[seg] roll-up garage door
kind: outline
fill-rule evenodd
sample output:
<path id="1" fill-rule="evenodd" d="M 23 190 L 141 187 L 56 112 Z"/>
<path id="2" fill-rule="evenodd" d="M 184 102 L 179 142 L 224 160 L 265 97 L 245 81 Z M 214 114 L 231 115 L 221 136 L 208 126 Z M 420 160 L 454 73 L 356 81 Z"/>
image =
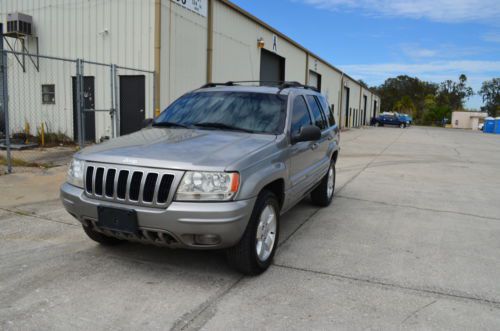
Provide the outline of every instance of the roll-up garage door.
<path id="1" fill-rule="evenodd" d="M 284 81 L 285 77 L 285 58 L 284 58 L 262 48 L 261 53 L 260 78 L 261 81 L 268 81 L 277 82 Z"/>

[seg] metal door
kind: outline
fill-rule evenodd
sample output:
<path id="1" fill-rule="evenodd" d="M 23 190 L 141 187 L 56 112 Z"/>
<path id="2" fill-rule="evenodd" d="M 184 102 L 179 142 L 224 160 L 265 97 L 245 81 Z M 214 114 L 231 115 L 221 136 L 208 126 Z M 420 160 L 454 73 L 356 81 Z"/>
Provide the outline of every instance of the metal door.
<path id="1" fill-rule="evenodd" d="M 86 112 L 82 110 L 83 117 L 84 133 L 84 143 L 94 143 L 96 139 L 95 112 Z M 94 76 L 85 76 L 84 79 L 83 87 L 84 109 L 95 109 L 95 99 Z M 78 127 L 78 119 L 76 101 L 77 101 L 76 94 L 76 77 L 72 77 L 73 103 L 73 124 L 74 140 L 78 141 L 79 128 Z"/>
<path id="2" fill-rule="evenodd" d="M 285 77 L 285 58 L 284 58 L 262 48 L 261 53 L 260 78 L 261 81 L 271 81 L 273 82 L 284 81 Z"/>
<path id="3" fill-rule="evenodd" d="M 119 91 L 120 99 L 120 135 L 126 135 L 140 130 L 145 119 L 145 75 L 134 75 L 132 76 L 120 76 L 120 87 Z"/>

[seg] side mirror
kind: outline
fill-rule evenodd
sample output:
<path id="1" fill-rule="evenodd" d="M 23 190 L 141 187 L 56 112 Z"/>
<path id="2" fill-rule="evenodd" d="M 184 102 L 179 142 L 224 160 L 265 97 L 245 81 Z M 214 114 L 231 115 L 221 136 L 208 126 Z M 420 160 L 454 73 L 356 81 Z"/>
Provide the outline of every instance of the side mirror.
<path id="1" fill-rule="evenodd" d="M 291 140 L 292 144 L 305 141 L 316 141 L 320 139 L 321 137 L 321 130 L 316 126 L 311 125 L 308 125 L 301 127 L 300 132 L 297 134 L 293 135 Z"/>
<path id="2" fill-rule="evenodd" d="M 143 120 L 142 124 L 142 128 L 146 128 L 152 126 L 153 122 L 154 124 L 154 119 L 150 118 L 147 118 Z"/>

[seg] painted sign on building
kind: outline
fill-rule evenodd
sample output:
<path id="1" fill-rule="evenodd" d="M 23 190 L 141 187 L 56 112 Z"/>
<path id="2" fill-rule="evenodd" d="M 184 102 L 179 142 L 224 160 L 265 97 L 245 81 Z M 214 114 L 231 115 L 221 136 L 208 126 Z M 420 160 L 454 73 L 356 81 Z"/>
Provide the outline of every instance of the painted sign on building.
<path id="1" fill-rule="evenodd" d="M 172 2 L 176 3 L 187 9 L 196 13 L 204 17 L 207 17 L 208 13 L 208 7 L 207 0 L 172 0 Z"/>

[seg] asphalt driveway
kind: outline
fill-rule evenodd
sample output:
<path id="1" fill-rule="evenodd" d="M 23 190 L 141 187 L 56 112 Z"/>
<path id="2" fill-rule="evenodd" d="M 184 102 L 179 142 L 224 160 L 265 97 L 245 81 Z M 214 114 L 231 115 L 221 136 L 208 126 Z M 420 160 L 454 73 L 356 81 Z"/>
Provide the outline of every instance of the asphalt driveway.
<path id="1" fill-rule="evenodd" d="M 347 131 L 341 135 L 342 150 L 338 160 L 336 198 L 330 208 L 318 209 L 305 201 L 282 217 L 281 243 L 273 265 L 264 275 L 251 278 L 241 276 L 226 265 L 223 254 L 216 252 L 177 251 L 134 244 L 103 248 L 87 239 L 76 221 L 66 214 L 58 200 L 53 200 L 58 183 L 52 183 L 46 195 L 51 200 L 27 204 L 20 198 L 18 203 L 0 208 L 0 330 L 73 330 L 172 329 L 176 330 L 287 329 L 449 329 L 500 330 L 500 136 L 467 131 L 411 127 L 407 129 L 383 127 Z M 7 188 L 5 182 L 17 180 L 0 176 L 1 195 L 15 193 L 15 183 Z"/>

